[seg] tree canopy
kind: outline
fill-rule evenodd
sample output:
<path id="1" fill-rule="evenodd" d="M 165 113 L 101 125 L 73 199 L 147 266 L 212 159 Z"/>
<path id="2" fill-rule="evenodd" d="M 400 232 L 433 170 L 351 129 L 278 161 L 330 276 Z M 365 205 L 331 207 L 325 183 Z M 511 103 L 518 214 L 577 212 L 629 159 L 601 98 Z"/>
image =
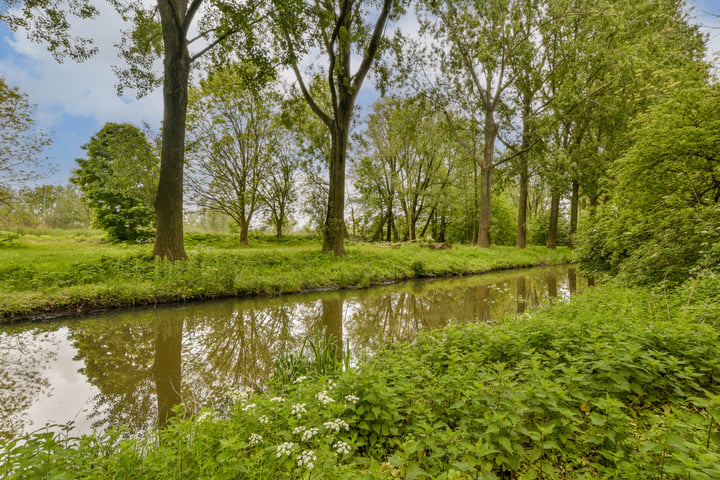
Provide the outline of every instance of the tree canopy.
<path id="1" fill-rule="evenodd" d="M 74 171 L 72 180 L 82 191 L 88 205 L 94 213 L 94 224 L 107 231 L 111 238 L 117 240 L 142 240 L 152 233 L 148 230 L 154 219 L 152 204 L 156 196 L 158 181 L 159 160 L 154 149 L 145 136 L 137 127 L 127 124 L 119 124 L 109 123 L 93 136 L 88 144 L 83 147 L 87 152 L 87 159 L 77 159 L 79 168 Z"/>

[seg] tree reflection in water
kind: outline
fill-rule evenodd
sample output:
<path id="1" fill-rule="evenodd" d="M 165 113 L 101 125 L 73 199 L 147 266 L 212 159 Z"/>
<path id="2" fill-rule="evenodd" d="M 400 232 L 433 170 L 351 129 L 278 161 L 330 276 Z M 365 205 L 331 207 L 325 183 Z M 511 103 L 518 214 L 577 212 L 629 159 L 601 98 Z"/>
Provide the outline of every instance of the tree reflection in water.
<path id="1" fill-rule="evenodd" d="M 61 337 L 56 332 L 57 327 L 48 330 L 44 328 L 11 327 L 0 333 L 0 412 L 0 439 L 8 439 L 20 434 L 31 421 L 27 412 L 36 398 L 48 392 L 51 387 L 47 374 L 47 368 L 57 356 L 56 349 Z"/>
<path id="2" fill-rule="evenodd" d="M 376 352 L 384 343 L 411 339 L 422 329 L 471 322 L 493 322 L 508 314 L 522 313 L 549 295 L 564 298 L 584 287 L 573 269 L 561 268 L 531 269 L 480 276 L 409 282 L 371 289 L 243 300 L 237 299 L 114 313 L 55 324 L 54 329 L 66 333 L 76 351 L 75 360 L 85 362 L 80 371 L 97 390 L 90 403 L 86 421 L 94 428 L 125 425 L 130 432 L 141 432 L 171 416 L 173 404 L 181 402 L 190 413 L 205 405 L 224 406 L 235 388 L 262 389 L 272 372 L 274 361 L 282 352 L 297 353 L 306 338 L 315 339 L 324 332 L 326 340 L 337 345 L 335 354 L 338 358 L 348 349 L 353 361 Z M 53 354 L 47 343 L 39 341 L 43 335 L 5 329 L 0 330 L 0 358 L 6 366 L 0 376 L 0 435 L 11 436 L 21 431 L 33 398 L 54 387 L 43 374 L 43 364 L 49 367 Z M 24 344 L 22 355 L 14 346 Z M 69 421 L 75 412 L 67 412 Z"/>

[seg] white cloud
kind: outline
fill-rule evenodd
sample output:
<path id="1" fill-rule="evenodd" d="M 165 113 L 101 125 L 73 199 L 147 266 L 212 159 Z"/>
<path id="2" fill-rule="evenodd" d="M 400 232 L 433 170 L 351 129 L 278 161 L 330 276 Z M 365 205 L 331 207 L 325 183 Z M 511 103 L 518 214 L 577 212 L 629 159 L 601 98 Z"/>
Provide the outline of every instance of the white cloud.
<path id="1" fill-rule="evenodd" d="M 162 96 L 159 90 L 140 100 L 136 100 L 132 97 L 120 98 L 116 95 L 115 85 L 117 81 L 111 66 L 122 63 L 113 44 L 120 40 L 124 25 L 118 14 L 108 5 L 104 4 L 99 7 L 101 14 L 93 20 L 76 20 L 72 28 L 75 33 L 92 39 L 100 51 L 86 62 L 78 63 L 68 60 L 61 64 L 57 63 L 48 52 L 45 45 L 30 42 L 24 32 L 17 32 L 4 40 L 12 52 L 10 56 L 0 59 L 0 71 L 9 84 L 19 86 L 21 90 L 29 94 L 31 102 L 38 105 L 37 118 L 39 125 L 48 130 L 54 130 L 61 126 L 68 116 L 93 118 L 99 125 L 109 121 L 140 123 L 145 121 L 158 128 L 162 115 Z"/>

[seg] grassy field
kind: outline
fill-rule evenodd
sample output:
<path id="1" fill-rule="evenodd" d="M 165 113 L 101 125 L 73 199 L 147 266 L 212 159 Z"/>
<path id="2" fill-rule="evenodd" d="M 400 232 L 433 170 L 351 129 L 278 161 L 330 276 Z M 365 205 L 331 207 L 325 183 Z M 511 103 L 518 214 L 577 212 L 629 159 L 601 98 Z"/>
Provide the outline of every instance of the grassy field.
<path id="1" fill-rule="evenodd" d="M 564 247 L 553 251 L 540 246 L 521 250 L 509 247 L 495 247 L 488 249 L 458 245 L 449 250 L 431 250 L 415 244 L 392 248 L 383 248 L 369 244 L 348 244 L 346 256 L 340 258 L 321 253 L 318 239 L 303 237 L 289 237 L 279 240 L 268 237 L 255 239 L 249 248 L 240 247 L 236 235 L 186 234 L 187 261 L 173 263 L 155 260 L 151 257 L 152 245 L 113 244 L 104 242 L 99 235 L 86 232 L 52 232 L 43 236 L 36 233 L 0 243 L 0 322 L 53 314 L 76 313 L 111 307 L 233 296 L 267 295 L 318 289 L 358 288 L 416 277 L 427 277 L 477 273 L 509 268 L 568 263 L 572 253 Z"/>
<path id="2" fill-rule="evenodd" d="M 556 303 L 518 317 L 509 317 L 497 325 L 473 324 L 424 331 L 414 344 L 394 344 L 357 368 L 331 368 L 310 358 L 305 360 L 313 369 L 298 369 L 302 358 L 280 365 L 282 381 L 273 381 L 267 393 L 236 392 L 233 403 L 191 418 L 181 418 L 143 439 L 122 439 L 118 432 L 75 438 L 39 433 L 0 444 L 0 476 L 10 479 L 62 478 L 273 479 L 624 479 L 720 479 L 720 286 L 720 285 L 719 277 L 690 281 L 675 291 L 629 288 L 611 284 L 589 290 L 567 302 Z"/>

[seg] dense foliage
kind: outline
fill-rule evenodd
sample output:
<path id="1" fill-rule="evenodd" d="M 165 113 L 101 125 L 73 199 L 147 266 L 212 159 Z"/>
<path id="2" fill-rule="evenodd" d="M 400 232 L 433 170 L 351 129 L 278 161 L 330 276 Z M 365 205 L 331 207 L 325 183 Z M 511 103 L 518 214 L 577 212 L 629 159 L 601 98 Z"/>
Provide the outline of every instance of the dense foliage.
<path id="1" fill-rule="evenodd" d="M 265 394 L 238 391 L 232 405 L 203 413 L 196 419 L 179 419 L 145 440 L 121 440 L 115 433 L 70 439 L 40 433 L 6 443 L 1 472 L 9 478 L 33 478 L 66 474 L 78 478 L 198 478 L 487 478 L 621 478 L 625 479 L 680 478 L 712 479 L 720 475 L 720 350 L 717 299 L 720 282 L 715 276 L 688 283 L 671 294 L 608 285 L 585 293 L 569 303 L 562 303 L 491 326 L 480 324 L 447 328 L 423 334 L 415 344 L 396 344 L 363 365 L 328 378 L 315 372 L 333 372 L 328 366 L 305 371 L 310 378 L 286 375 Z"/>
<path id="2" fill-rule="evenodd" d="M 720 108 L 720 90 L 717 84 L 689 80 L 679 84 L 633 122 L 633 144 L 613 166 L 613 175 L 617 183 L 608 202 L 601 207 L 582 235 L 580 243 L 580 260 L 587 270 L 622 275 L 633 281 L 647 283 L 664 281 L 681 282 L 690 274 L 705 269 L 717 270 L 720 265 L 720 154 L 717 138 Z"/>
<path id="3" fill-rule="evenodd" d="M 144 133 L 133 125 L 108 123 L 96 134 L 84 148 L 87 152 L 88 159 L 77 159 L 79 168 L 75 170 L 72 180 L 81 190 L 88 206 L 93 212 L 93 225 L 106 231 L 112 240 L 135 241 L 145 239 L 152 235 L 150 229 L 154 220 L 153 206 L 156 194 L 159 170 L 159 161 L 155 152 Z"/>

